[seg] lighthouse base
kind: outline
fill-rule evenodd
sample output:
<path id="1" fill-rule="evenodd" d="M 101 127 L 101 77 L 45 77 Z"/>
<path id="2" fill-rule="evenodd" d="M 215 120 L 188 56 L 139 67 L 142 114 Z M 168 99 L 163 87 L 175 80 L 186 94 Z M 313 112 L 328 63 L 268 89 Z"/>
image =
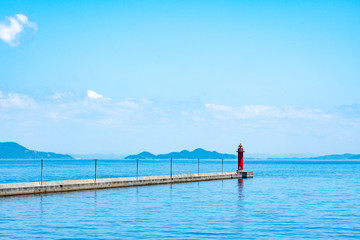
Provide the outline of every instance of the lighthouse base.
<path id="1" fill-rule="evenodd" d="M 236 172 L 239 177 L 244 178 L 253 178 L 253 171 L 247 171 L 241 170 L 237 170 Z"/>

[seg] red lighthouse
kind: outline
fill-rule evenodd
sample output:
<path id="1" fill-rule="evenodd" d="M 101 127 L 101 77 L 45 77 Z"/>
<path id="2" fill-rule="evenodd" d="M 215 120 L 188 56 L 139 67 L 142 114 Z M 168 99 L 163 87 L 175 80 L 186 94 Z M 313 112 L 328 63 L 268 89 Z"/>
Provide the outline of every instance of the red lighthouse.
<path id="1" fill-rule="evenodd" d="M 238 153 L 238 172 L 239 170 L 243 171 L 243 153 L 245 152 L 243 148 L 242 144 L 240 144 L 237 151 Z"/>

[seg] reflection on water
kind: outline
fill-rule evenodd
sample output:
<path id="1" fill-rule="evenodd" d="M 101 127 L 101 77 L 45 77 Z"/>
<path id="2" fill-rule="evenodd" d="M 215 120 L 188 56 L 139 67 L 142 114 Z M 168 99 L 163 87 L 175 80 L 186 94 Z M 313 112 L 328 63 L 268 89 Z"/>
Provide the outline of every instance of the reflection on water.
<path id="1" fill-rule="evenodd" d="M 239 199 L 243 199 L 244 195 L 243 194 L 244 182 L 242 181 L 245 181 L 241 178 L 239 179 L 238 180 L 238 187 L 239 195 Z"/>
<path id="2" fill-rule="evenodd" d="M 38 198 L 39 200 L 39 206 L 40 210 L 39 219 L 40 224 L 43 224 L 44 208 L 43 197 L 44 197 L 42 193 L 41 196 L 40 194 Z"/>
<path id="3" fill-rule="evenodd" d="M 94 201 L 95 207 L 97 202 L 97 197 L 98 193 L 96 192 L 99 191 L 95 189 L 94 192 Z"/>
<path id="4" fill-rule="evenodd" d="M 244 181 L 241 177 L 241 179 L 237 179 L 238 198 L 237 204 L 238 206 L 238 212 L 237 217 L 243 217 L 243 210 L 244 192 L 243 194 L 244 186 Z M 242 223 L 240 226 L 242 227 Z"/>

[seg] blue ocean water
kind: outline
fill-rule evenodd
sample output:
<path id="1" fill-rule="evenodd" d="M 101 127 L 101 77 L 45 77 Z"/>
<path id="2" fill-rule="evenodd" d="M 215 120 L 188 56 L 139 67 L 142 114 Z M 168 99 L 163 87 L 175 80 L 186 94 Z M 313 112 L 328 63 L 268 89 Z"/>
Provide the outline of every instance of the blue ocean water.
<path id="1" fill-rule="evenodd" d="M 263 161 L 245 161 L 245 169 L 254 171 L 254 178 L 148 186 L 90 191 L 0 198 L 0 239 L 183 239 L 360 239 L 360 233 L 360 161 L 343 162 L 337 161 L 287 161 L 281 160 Z M 52 180 L 86 178 L 92 177 L 93 163 L 77 161 L 49 162 L 44 163 L 44 180 Z M 8 182 L 29 181 L 39 177 L 39 161 L 28 162 L 2 161 L 0 165 L 1 172 L 0 183 Z M 136 164 L 132 161 L 99 161 L 98 177 L 128 176 L 136 174 Z M 157 175 L 169 173 L 169 161 L 148 161 L 140 164 L 139 175 Z M 174 164 L 174 174 L 182 173 L 197 172 L 197 161 L 187 160 L 177 160 Z M 201 160 L 200 172 L 221 171 L 221 161 Z M 224 171 L 235 170 L 236 161 L 224 161 Z"/>

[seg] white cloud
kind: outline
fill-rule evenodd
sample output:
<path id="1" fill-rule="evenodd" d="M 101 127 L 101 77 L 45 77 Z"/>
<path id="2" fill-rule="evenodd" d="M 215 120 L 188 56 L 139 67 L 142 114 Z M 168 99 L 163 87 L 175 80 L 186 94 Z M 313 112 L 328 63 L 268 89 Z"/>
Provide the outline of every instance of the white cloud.
<path id="1" fill-rule="evenodd" d="M 223 105 L 219 105 L 211 103 L 209 104 L 205 104 L 206 109 L 217 112 L 229 112 L 233 109 L 231 107 Z"/>
<path id="2" fill-rule="evenodd" d="M 153 103 L 145 98 L 127 98 L 120 100 L 113 100 L 91 90 L 88 90 L 86 98 L 79 94 L 57 92 L 41 101 L 37 102 L 29 96 L 23 95 L 16 93 L 2 93 L 0 90 L 0 110 L 5 114 L 12 115 L 15 119 L 20 110 L 26 110 L 31 109 L 31 112 L 37 116 L 44 116 L 57 121 L 63 120 L 67 121 L 92 123 L 96 124 L 113 122 L 115 126 L 126 123 L 129 125 L 137 123 L 148 124 L 157 124 L 165 120 L 169 123 L 174 122 L 178 122 L 182 124 L 187 124 L 191 122 L 200 122 L 217 123 L 216 118 L 228 124 L 244 120 L 242 123 L 250 122 L 254 122 L 273 119 L 277 121 L 283 119 L 286 121 L 290 119 L 320 120 L 333 119 L 335 116 L 333 112 L 330 114 L 322 110 L 307 108 L 298 108 L 291 106 L 285 106 L 281 107 L 266 105 L 229 106 L 210 103 L 203 105 L 198 105 L 192 106 L 184 104 L 172 104 L 157 102 Z"/>
<path id="3" fill-rule="evenodd" d="M 63 100 L 65 99 L 74 97 L 74 93 L 70 92 L 55 92 L 53 95 L 48 97 L 49 99 L 56 100 Z"/>
<path id="4" fill-rule="evenodd" d="M 124 99 L 124 100 L 116 104 L 119 106 L 129 108 L 137 108 L 139 105 L 136 100 L 137 99 L 131 98 L 127 98 L 129 99 Z"/>
<path id="5" fill-rule="evenodd" d="M 83 95 L 79 93 L 78 94 L 70 92 L 56 92 L 52 95 L 45 98 L 46 101 L 40 102 L 39 115 L 43 115 L 53 120 L 60 121 L 62 120 L 74 122 L 85 122 L 91 124 L 100 124 L 112 122 L 115 124 L 120 124 L 127 119 L 140 119 L 139 116 L 145 113 L 150 109 L 151 101 L 144 98 L 136 99 L 138 98 L 127 98 L 120 100 L 113 100 L 102 95 L 92 90 L 86 90 L 86 98 L 83 98 Z"/>
<path id="6" fill-rule="evenodd" d="M 32 108 L 36 106 L 36 102 L 30 97 L 28 96 L 15 93 L 9 93 L 7 96 L 3 94 L 0 91 L 0 108 L 4 109 L 7 108 Z"/>
<path id="7" fill-rule="evenodd" d="M 61 93 L 55 93 L 54 95 L 49 98 L 53 99 L 54 99 L 54 100 L 63 98 L 65 96 Z"/>
<path id="8" fill-rule="evenodd" d="M 263 118 L 299 118 L 308 119 L 329 118 L 332 116 L 318 109 L 311 109 L 297 108 L 290 106 L 278 107 L 266 105 L 248 105 L 236 107 L 232 107 L 210 103 L 205 105 L 206 110 L 210 111 L 215 117 L 223 119 L 228 118 L 247 119 L 260 117 Z"/>
<path id="9" fill-rule="evenodd" d="M 37 25 L 35 22 L 31 22 L 29 21 L 27 16 L 20 14 L 16 14 L 15 16 L 7 17 L 5 18 L 9 21 L 6 23 L 1 23 L 0 21 L 0 39 L 7 43 L 11 46 L 15 47 L 19 45 L 19 34 L 24 31 L 24 27 L 37 31 Z"/>
<path id="10" fill-rule="evenodd" d="M 108 139 L 130 145 L 140 137 L 146 137 L 148 143 L 156 142 L 176 144 L 203 144 L 210 146 L 232 145 L 240 140 L 247 143 L 249 153 L 251 144 L 259 144 L 259 149 L 266 152 L 269 148 L 266 143 L 270 142 L 272 147 L 276 144 L 280 146 L 277 151 L 295 151 L 301 143 L 304 150 L 316 144 L 320 148 L 326 144 L 330 144 L 330 139 L 336 139 L 347 144 L 358 143 L 360 134 L 360 105 L 349 106 L 345 112 L 343 106 L 335 110 L 287 106 L 253 105 L 222 105 L 214 103 L 205 104 L 200 102 L 168 102 L 138 98 L 108 99 L 104 96 L 99 98 L 100 94 L 93 91 L 88 92 L 57 92 L 47 96 L 37 96 L 35 101 L 32 97 L 17 93 L 0 92 L 0 131 L 3 138 L 24 138 L 35 139 L 39 136 L 43 137 L 60 136 L 61 141 L 70 141 L 69 147 L 83 140 L 87 145 L 92 144 L 94 139 Z M 67 138 L 70 131 L 75 137 L 71 139 Z"/>
<path id="11" fill-rule="evenodd" d="M 103 98 L 103 96 L 99 94 L 94 91 L 90 90 L 87 90 L 87 94 L 88 98 L 93 99 L 98 99 Z"/>
<path id="12" fill-rule="evenodd" d="M 149 100 L 145 98 L 138 99 L 134 98 L 127 98 L 121 101 L 116 103 L 116 105 L 121 107 L 128 108 L 137 108 L 141 106 L 150 105 L 153 103 Z"/>

